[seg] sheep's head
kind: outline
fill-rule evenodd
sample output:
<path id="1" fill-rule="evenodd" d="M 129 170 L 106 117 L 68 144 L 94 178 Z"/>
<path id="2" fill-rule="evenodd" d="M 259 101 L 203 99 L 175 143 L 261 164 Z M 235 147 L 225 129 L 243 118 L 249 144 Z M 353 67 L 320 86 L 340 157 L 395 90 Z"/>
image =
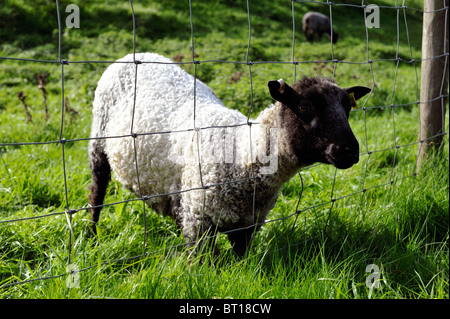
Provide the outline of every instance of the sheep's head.
<path id="1" fill-rule="evenodd" d="M 299 166 L 309 165 L 316 162 L 331 164 L 340 169 L 346 169 L 359 161 L 359 144 L 350 127 L 348 119 L 352 105 L 360 98 L 370 92 L 370 88 L 359 86 L 343 89 L 337 86 L 334 81 L 322 78 L 305 78 L 291 87 L 282 80 L 270 81 L 268 85 L 272 97 L 281 103 L 281 125 L 288 132 L 287 136 L 290 152 L 295 158 Z"/>

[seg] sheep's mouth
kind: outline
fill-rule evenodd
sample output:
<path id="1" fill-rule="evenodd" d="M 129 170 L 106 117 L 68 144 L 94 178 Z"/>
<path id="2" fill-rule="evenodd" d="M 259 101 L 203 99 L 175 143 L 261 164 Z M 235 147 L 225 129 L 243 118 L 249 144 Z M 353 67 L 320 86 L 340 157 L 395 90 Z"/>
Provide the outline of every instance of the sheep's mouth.
<path id="1" fill-rule="evenodd" d="M 339 159 L 334 158 L 332 155 L 327 154 L 325 157 L 326 157 L 327 163 L 332 165 L 339 169 L 347 169 L 351 167 L 355 164 L 359 162 L 359 153 L 358 156 L 349 156 L 345 158 L 340 157 Z"/>
<path id="2" fill-rule="evenodd" d="M 359 162 L 359 151 L 357 152 L 345 152 L 333 150 L 332 151 L 333 147 L 329 147 L 325 152 L 325 158 L 327 162 L 328 163 L 334 166 L 339 169 L 347 169 L 351 167 L 355 164 Z"/>

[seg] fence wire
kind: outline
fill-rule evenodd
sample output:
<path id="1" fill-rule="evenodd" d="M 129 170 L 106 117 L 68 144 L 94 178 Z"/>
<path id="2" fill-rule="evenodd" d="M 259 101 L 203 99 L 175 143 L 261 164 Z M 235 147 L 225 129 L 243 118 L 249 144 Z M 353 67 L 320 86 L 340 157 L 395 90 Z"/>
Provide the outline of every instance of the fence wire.
<path id="1" fill-rule="evenodd" d="M 278 64 L 293 65 L 294 73 L 294 82 L 296 81 L 297 67 L 302 64 L 313 63 L 333 63 L 333 79 L 338 64 L 369 65 L 373 88 L 375 88 L 375 79 L 372 64 L 380 62 L 395 62 L 395 79 L 388 104 L 368 107 L 366 105 L 373 91 L 369 95 L 360 108 L 352 110 L 352 112 L 364 112 L 365 144 L 365 152 L 360 153 L 360 157 L 367 155 L 362 182 L 362 188 L 352 193 L 337 197 L 334 196 L 337 169 L 334 170 L 334 176 L 329 200 L 324 202 L 299 209 L 303 191 L 302 171 L 323 164 L 316 164 L 303 169 L 298 173 L 301 183 L 301 190 L 294 212 L 282 217 L 271 219 L 245 227 L 222 232 L 226 234 L 293 218 L 297 219 L 303 212 L 330 204 L 330 215 L 335 202 L 352 196 L 361 195 L 372 189 L 389 186 L 394 183 L 394 168 L 400 148 L 417 146 L 420 148 L 423 143 L 438 137 L 448 135 L 445 131 L 427 139 L 405 144 L 396 143 L 395 108 L 424 104 L 438 100 L 444 101 L 448 94 L 443 94 L 444 77 L 442 81 L 441 95 L 427 101 L 419 101 L 419 82 L 417 64 L 425 60 L 445 58 L 448 65 L 449 51 L 426 59 L 417 59 L 413 57 L 407 18 L 407 10 L 433 14 L 444 10 L 448 16 L 449 7 L 443 2 L 443 7 L 432 11 L 425 11 L 418 8 L 407 7 L 403 0 L 401 6 L 397 0 L 393 6 L 378 6 L 382 8 L 396 10 L 396 35 L 396 57 L 371 60 L 369 52 L 369 27 L 365 26 L 367 52 L 365 61 L 346 61 L 336 58 L 331 40 L 331 60 L 297 60 L 295 56 L 296 40 L 296 21 L 295 8 L 300 5 L 313 3 L 329 7 L 330 24 L 333 25 L 333 7 L 351 7 L 363 10 L 368 6 L 362 1 L 361 5 L 326 1 L 290 0 L 292 11 L 292 61 L 250 61 L 249 57 L 252 43 L 252 22 L 251 8 L 254 4 L 247 0 L 246 5 L 249 35 L 245 61 L 230 61 L 217 59 L 195 60 L 195 41 L 194 20 L 195 14 L 192 7 L 192 0 L 189 0 L 191 47 L 192 60 L 187 62 L 161 63 L 182 65 L 187 64 L 194 65 L 193 124 L 192 129 L 138 133 L 134 131 L 134 125 L 136 101 L 136 93 L 139 87 L 137 76 L 138 68 L 143 64 L 160 62 L 136 60 L 136 17 L 133 6 L 133 1 L 129 0 L 133 29 L 133 61 L 128 62 L 111 60 L 70 60 L 62 58 L 62 28 L 60 10 L 60 2 L 56 0 L 56 14 L 58 22 L 58 60 L 32 59 L 0 56 L 4 60 L 17 60 L 24 63 L 31 62 L 61 64 L 61 117 L 59 139 L 53 141 L 0 143 L 0 147 L 33 146 L 52 144 L 60 144 L 64 179 L 64 190 L 65 210 L 41 215 L 5 220 L 0 220 L 1 225 L 63 215 L 65 216 L 69 231 L 68 246 L 68 266 L 72 263 L 72 249 L 73 243 L 72 216 L 95 207 L 105 207 L 132 202 L 142 202 L 142 212 L 144 228 L 143 253 L 138 255 L 105 261 L 101 266 L 119 262 L 138 259 L 164 251 L 194 244 L 194 242 L 181 244 L 150 251 L 145 251 L 147 229 L 146 224 L 146 201 L 153 198 L 181 194 L 186 192 L 203 190 L 203 209 L 205 209 L 205 194 L 206 189 L 228 184 L 254 180 L 253 197 L 253 215 L 255 215 L 256 177 L 252 170 L 250 177 L 214 184 L 205 184 L 203 180 L 199 141 L 199 132 L 203 130 L 247 126 L 251 132 L 252 123 L 251 118 L 253 111 L 253 83 L 252 66 L 260 64 Z M 134 94 L 130 134 L 123 135 L 88 138 L 64 139 L 65 102 L 64 81 L 64 69 L 70 64 L 82 64 L 84 63 L 131 63 L 135 65 Z M 119 138 L 132 138 L 139 197 L 97 206 L 81 207 L 71 207 L 69 203 L 65 148 L 67 144 L 96 139 L 116 139 Z M 160 194 L 142 195 L 137 158 L 136 140 L 138 136 L 179 133 L 182 132 L 195 132 L 197 137 L 197 146 L 198 171 L 202 187 L 193 188 Z M 232 125 L 196 127 L 196 98 L 197 66 L 205 63 L 227 63 L 247 66 L 249 71 L 250 93 L 250 103 L 246 123 Z M 367 122 L 367 112 L 374 109 L 384 109 L 391 108 L 394 146 L 381 149 L 369 149 Z M 371 156 L 377 152 L 395 151 L 390 177 L 387 182 L 366 187 L 366 178 L 369 173 L 368 164 Z M 414 64 L 415 74 L 415 100 L 404 104 L 393 104 L 400 63 Z M 99 266 L 97 264 L 81 269 L 73 270 L 57 275 L 30 279 L 3 284 L 0 289 L 36 281 L 66 277 Z M 400 14 L 403 13 L 409 52 L 409 60 L 400 56 Z M 395 179 L 395 181 L 416 176 L 415 169 L 412 174 Z M 289 5 L 289 0 L 285 0 L 285 5 Z M 253 155 L 250 147 L 251 160 Z"/>

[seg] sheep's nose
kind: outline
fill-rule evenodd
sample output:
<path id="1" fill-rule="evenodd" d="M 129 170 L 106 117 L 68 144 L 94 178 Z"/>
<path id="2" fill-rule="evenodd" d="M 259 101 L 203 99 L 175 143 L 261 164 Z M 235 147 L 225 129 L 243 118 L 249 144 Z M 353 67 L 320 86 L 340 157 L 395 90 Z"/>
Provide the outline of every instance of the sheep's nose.
<path id="1" fill-rule="evenodd" d="M 355 164 L 359 162 L 359 145 L 357 141 L 354 142 L 356 143 L 351 143 L 350 145 L 346 145 L 342 147 L 342 153 L 346 155 L 343 156 L 349 159 L 348 160 Z"/>
<path id="2" fill-rule="evenodd" d="M 359 144 L 356 139 L 352 139 L 340 145 L 336 145 L 334 156 L 335 156 L 337 160 L 346 166 L 348 165 L 350 166 L 359 162 Z"/>
<path id="3" fill-rule="evenodd" d="M 359 148 L 355 149 L 354 147 L 346 147 L 345 146 L 344 151 L 350 160 L 355 164 L 359 162 Z"/>

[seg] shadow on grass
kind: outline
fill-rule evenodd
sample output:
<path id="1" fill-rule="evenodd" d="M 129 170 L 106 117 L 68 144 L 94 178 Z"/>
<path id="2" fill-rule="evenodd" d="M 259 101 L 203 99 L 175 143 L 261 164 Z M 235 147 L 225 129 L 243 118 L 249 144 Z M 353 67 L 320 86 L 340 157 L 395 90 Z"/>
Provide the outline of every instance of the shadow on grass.
<path id="1" fill-rule="evenodd" d="M 367 276 L 366 267 L 373 263 L 383 269 L 383 276 L 389 280 L 390 287 L 401 292 L 405 296 L 420 296 L 442 278 L 448 278 L 449 225 L 448 176 L 448 162 L 445 158 L 435 167 L 430 167 L 416 178 L 411 177 L 390 190 L 383 199 L 377 199 L 378 203 L 386 203 L 386 207 L 372 207 L 368 215 L 360 218 L 347 208 L 334 208 L 329 216 L 318 216 L 315 220 L 303 226 L 301 222 L 294 227 L 294 218 L 282 224 L 272 226 L 264 237 L 269 239 L 270 243 L 261 258 L 261 262 L 268 273 L 274 273 L 281 262 L 288 269 L 309 269 L 313 263 L 318 270 L 322 267 L 334 268 L 337 273 L 349 271 L 347 276 L 363 284 Z"/>

